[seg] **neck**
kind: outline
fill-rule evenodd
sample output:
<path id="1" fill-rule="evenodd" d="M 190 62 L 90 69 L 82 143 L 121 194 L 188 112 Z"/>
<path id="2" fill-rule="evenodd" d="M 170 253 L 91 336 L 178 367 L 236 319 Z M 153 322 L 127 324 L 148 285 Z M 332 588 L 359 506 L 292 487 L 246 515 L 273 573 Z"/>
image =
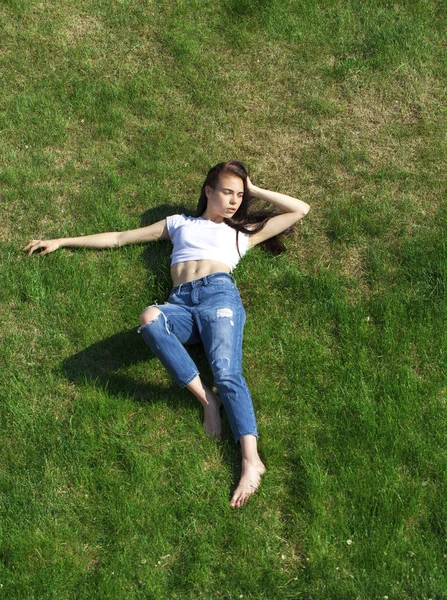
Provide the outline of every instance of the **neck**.
<path id="1" fill-rule="evenodd" d="M 224 222 L 224 218 L 223 217 L 219 215 L 215 215 L 208 213 L 208 210 L 206 210 L 201 216 L 201 218 L 205 220 L 209 220 L 216 223 L 222 223 Z"/>

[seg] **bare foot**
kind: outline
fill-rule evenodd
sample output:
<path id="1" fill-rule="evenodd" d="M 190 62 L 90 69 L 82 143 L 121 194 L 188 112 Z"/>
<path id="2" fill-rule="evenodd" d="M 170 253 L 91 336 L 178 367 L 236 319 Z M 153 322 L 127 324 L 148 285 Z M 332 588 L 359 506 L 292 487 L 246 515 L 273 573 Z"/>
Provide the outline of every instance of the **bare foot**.
<path id="1" fill-rule="evenodd" d="M 243 459 L 242 464 L 242 471 L 239 483 L 231 498 L 230 505 L 234 508 L 238 508 L 244 505 L 249 499 L 252 494 L 255 493 L 259 486 L 262 476 L 265 472 L 266 469 L 264 464 L 260 460 L 254 463 L 249 462 L 247 459 Z"/>
<path id="2" fill-rule="evenodd" d="M 221 439 L 222 427 L 220 412 L 221 401 L 217 395 L 210 389 L 204 386 L 206 390 L 206 399 L 209 404 L 204 404 L 204 420 L 203 425 L 205 433 L 210 438 L 219 440 Z"/>

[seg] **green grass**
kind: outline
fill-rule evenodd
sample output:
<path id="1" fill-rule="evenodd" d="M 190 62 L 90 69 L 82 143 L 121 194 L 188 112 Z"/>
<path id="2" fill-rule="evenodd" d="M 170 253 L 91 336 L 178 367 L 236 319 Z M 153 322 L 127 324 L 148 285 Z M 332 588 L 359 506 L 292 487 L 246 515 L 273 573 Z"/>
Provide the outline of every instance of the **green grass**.
<path id="1" fill-rule="evenodd" d="M 447 598 L 446 287 L 446 6 L 437 0 L 341 2 L 262 0 L 170 2 L 4 0 L 2 7 L 2 90 L 0 117 L 0 392 L 1 446 L 0 593 L 14 599 L 205 599 L 406 600 Z M 170 288 L 168 243 L 109 251 L 63 250 L 44 258 L 27 258 L 20 248 L 32 237 L 51 238 L 138 227 L 178 211 L 193 211 L 204 176 L 213 163 L 234 158 L 247 162 L 255 184 L 303 197 L 313 209 L 287 241 L 287 253 L 274 258 L 255 248 L 234 272 L 247 310 L 244 363 L 259 422 L 261 455 L 269 468 L 259 492 L 243 510 L 232 511 L 227 504 L 237 479 L 240 458 L 226 423 L 223 443 L 217 444 L 203 437 L 200 409 L 186 392 L 178 390 L 135 333 L 139 314 L 146 305 L 165 299 Z M 199 349 L 192 352 L 207 380 L 211 376 Z"/>

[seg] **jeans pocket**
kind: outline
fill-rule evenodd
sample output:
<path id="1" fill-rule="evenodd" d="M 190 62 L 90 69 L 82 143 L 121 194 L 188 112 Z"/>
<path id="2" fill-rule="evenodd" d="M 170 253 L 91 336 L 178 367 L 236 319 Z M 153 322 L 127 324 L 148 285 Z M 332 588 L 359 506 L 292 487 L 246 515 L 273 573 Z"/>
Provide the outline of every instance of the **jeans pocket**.
<path id="1" fill-rule="evenodd" d="M 214 288 L 218 287 L 224 290 L 233 290 L 237 289 L 236 283 L 232 277 L 230 281 L 230 279 L 221 277 L 223 278 L 216 278 L 209 282 L 209 286 L 210 285 Z"/>

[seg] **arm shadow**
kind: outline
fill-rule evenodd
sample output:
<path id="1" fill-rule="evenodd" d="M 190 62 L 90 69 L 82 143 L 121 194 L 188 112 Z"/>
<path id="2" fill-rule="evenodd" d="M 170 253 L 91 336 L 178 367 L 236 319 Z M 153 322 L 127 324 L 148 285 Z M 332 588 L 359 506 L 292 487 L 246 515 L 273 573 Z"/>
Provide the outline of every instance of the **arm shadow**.
<path id="1" fill-rule="evenodd" d="M 151 284 L 153 291 L 153 299 L 167 298 L 172 287 L 172 283 L 170 273 L 170 256 L 173 249 L 169 241 L 160 241 L 156 243 L 149 243 L 144 246 L 141 256 L 147 274 L 147 278 L 152 280 Z M 163 204 L 163 205 L 151 208 L 144 212 L 141 217 L 140 226 L 144 227 L 161 220 L 170 215 L 182 213 L 187 214 L 191 214 L 191 209 L 183 205 L 179 205 Z"/>

